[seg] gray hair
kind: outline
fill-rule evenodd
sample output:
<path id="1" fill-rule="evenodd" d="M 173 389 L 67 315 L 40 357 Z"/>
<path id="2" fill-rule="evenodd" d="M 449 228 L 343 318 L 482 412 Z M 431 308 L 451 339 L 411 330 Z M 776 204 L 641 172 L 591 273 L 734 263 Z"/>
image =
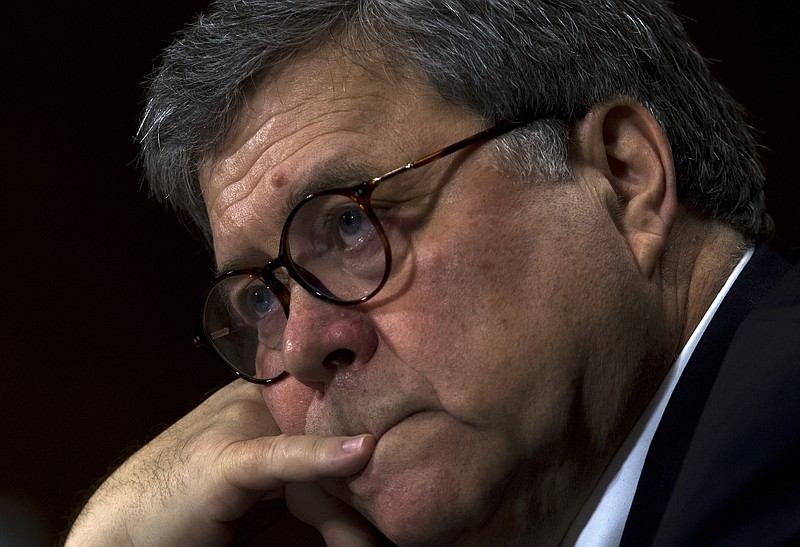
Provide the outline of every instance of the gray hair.
<path id="1" fill-rule="evenodd" d="M 284 66 L 299 52 L 333 40 L 348 54 L 366 61 L 383 63 L 389 71 L 413 66 L 444 99 L 468 109 L 489 124 L 526 114 L 548 118 L 503 140 L 499 148 L 507 164 L 521 173 L 539 172 L 564 179 L 570 126 L 597 104 L 615 95 L 626 95 L 646 106 L 662 127 L 672 147 L 680 202 L 703 217 L 726 222 L 752 240 L 768 228 L 763 195 L 764 175 L 751 129 L 745 122 L 742 109 L 712 77 L 707 66 L 666 2 L 658 0 L 218 0 L 168 47 L 151 84 L 139 133 L 145 174 L 153 194 L 188 215 L 210 242 L 210 229 L 198 182 L 198 168 L 225 143 L 251 82 L 260 75 Z"/>

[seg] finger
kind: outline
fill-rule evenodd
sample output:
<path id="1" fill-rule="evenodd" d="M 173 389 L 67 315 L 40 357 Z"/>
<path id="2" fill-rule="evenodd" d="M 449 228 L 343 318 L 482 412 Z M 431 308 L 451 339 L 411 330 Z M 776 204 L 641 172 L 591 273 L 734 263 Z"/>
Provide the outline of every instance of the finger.
<path id="1" fill-rule="evenodd" d="M 362 515 L 342 501 L 328 494 L 316 483 L 294 483 L 286 486 L 286 500 L 287 506 L 294 516 L 319 530 L 325 541 L 327 547 L 375 547 L 380 544 L 374 528 Z"/>
<path id="2" fill-rule="evenodd" d="M 220 464 L 230 483 L 237 488 L 266 492 L 277 489 L 288 483 L 297 482 L 313 482 L 324 478 L 349 476 L 361 470 L 369 460 L 377 442 L 370 434 L 353 437 L 281 436 L 267 437 L 238 442 L 231 445 L 222 453 Z"/>

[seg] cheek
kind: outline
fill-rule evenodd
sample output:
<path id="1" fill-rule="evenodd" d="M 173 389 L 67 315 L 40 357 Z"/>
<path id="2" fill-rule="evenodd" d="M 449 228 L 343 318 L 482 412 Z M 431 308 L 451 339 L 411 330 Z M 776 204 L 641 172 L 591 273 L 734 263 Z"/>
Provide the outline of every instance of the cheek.
<path id="1" fill-rule="evenodd" d="M 535 253 L 528 247 L 528 234 L 520 234 L 515 222 L 510 222 L 506 207 L 487 200 L 488 206 L 482 203 L 463 208 L 457 217 L 432 223 L 415 248 L 413 278 L 407 284 L 401 297 L 375 310 L 386 318 L 385 332 L 401 360 L 417 368 L 434 383 L 445 404 L 466 405 L 471 401 L 479 404 L 483 394 L 499 389 L 507 391 L 509 387 L 493 385 L 514 374 L 513 368 L 528 364 L 524 346 L 539 310 L 524 302 L 538 299 L 536 287 L 532 280 L 538 267 Z M 521 247 L 508 245 L 510 241 L 523 242 Z"/>
<path id="2" fill-rule="evenodd" d="M 579 378 L 586 359 L 586 345 L 595 312 L 586 304 L 586 285 L 598 263 L 595 250 L 606 246 L 601 239 L 608 229 L 586 212 L 581 216 L 578 198 L 562 186 L 526 199 L 525 192 L 504 201 L 486 198 L 462 204 L 458 216 L 432 224 L 427 240 L 436 243 L 417 245 L 415 259 L 417 270 L 393 324 L 402 334 L 394 338 L 401 360 L 410 363 L 432 381 L 443 403 L 456 415 L 468 421 L 519 423 L 520 412 L 532 417 L 531 428 L 561 428 L 579 389 Z M 571 219 L 552 211 L 575 211 Z"/>

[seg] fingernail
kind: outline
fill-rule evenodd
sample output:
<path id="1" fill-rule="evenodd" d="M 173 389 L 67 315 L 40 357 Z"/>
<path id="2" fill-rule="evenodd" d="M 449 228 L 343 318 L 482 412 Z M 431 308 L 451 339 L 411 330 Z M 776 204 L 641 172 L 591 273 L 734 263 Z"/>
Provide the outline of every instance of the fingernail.
<path id="1" fill-rule="evenodd" d="M 358 452 L 362 448 L 366 434 L 361 436 L 347 439 L 342 442 L 341 447 L 344 452 Z"/>

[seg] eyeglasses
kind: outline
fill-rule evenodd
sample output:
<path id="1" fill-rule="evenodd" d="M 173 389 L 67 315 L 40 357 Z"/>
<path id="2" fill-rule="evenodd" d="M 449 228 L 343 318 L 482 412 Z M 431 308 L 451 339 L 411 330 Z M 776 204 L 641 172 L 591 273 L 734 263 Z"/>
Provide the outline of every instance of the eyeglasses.
<path id="1" fill-rule="evenodd" d="M 308 195 L 289 213 L 282 230 L 277 257 L 261 268 L 247 268 L 228 271 L 218 276 L 205 293 L 195 345 L 209 345 L 236 374 L 246 380 L 260 384 L 270 384 L 284 377 L 287 373 L 274 365 L 279 359 L 265 359 L 263 352 L 281 349 L 290 307 L 289 277 L 315 296 L 327 302 L 347 306 L 365 302 L 377 294 L 388 280 L 391 271 L 392 255 L 389 239 L 371 202 L 374 191 L 384 182 L 402 173 L 428 164 L 470 146 L 496 138 L 533 120 L 526 119 L 519 121 L 506 121 L 381 175 L 350 187 L 326 190 Z"/>

